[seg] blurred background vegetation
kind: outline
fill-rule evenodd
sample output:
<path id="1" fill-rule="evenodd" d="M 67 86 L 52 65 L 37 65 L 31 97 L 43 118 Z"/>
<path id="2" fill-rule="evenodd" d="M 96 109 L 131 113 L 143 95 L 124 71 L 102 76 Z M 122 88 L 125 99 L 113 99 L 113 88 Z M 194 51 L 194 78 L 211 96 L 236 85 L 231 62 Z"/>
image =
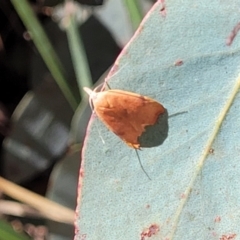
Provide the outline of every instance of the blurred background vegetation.
<path id="1" fill-rule="evenodd" d="M 72 239 L 74 235 L 74 212 L 76 205 L 78 175 L 80 164 L 80 151 L 88 120 L 91 112 L 82 91 L 82 86 L 90 86 L 103 80 L 106 72 L 111 66 L 123 47 L 130 39 L 144 15 L 149 9 L 154 1 L 146 0 L 80 0 L 76 1 L 44 0 L 0 0 L 0 140 L 1 144 L 0 157 L 0 240 L 23 239 Z"/>

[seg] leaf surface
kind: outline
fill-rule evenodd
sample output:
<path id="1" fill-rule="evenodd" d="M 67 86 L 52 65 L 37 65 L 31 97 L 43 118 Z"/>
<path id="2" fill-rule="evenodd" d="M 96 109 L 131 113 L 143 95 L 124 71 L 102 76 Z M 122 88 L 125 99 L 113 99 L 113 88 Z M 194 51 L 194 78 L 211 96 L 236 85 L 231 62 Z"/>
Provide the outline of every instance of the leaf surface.
<path id="1" fill-rule="evenodd" d="M 115 73 L 110 77 L 108 82 L 112 89 L 131 91 L 150 97 L 162 103 L 168 112 L 168 136 L 160 146 L 152 148 L 144 148 L 139 153 L 142 163 L 152 180 L 148 180 L 140 168 L 136 153 L 103 125 L 96 117 L 92 116 L 88 129 L 83 151 L 83 161 L 80 180 L 76 239 L 106 240 L 135 239 L 145 240 L 166 239 L 238 239 L 240 231 L 240 187 L 240 166 L 239 162 L 240 144 L 240 99 L 239 92 L 240 40 L 238 35 L 233 38 L 240 16 L 239 11 L 240 1 L 180 1 L 158 1 L 147 15 L 133 38 L 120 55 L 115 66 Z M 101 138 L 105 141 L 104 145 Z"/>

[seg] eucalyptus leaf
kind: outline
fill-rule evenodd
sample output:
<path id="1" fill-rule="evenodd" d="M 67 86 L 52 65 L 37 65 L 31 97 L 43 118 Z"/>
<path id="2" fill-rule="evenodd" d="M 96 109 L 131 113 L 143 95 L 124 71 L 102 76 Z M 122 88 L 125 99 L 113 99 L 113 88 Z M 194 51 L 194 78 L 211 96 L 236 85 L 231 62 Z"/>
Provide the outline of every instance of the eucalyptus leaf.
<path id="1" fill-rule="evenodd" d="M 143 166 L 152 179 L 150 182 L 141 169 L 135 152 L 110 131 L 93 115 L 89 124 L 83 151 L 83 159 L 80 180 L 76 239 L 132 240 L 181 239 L 237 239 L 240 232 L 240 166 L 239 162 L 240 144 L 240 102 L 239 89 L 240 43 L 236 28 L 240 18 L 239 9 L 240 1 L 189 1 L 177 1 L 170 0 L 157 2 L 145 18 L 134 36 L 119 57 L 115 65 L 116 72 L 107 80 L 111 88 L 132 91 L 150 97 L 162 103 L 168 113 L 168 134 L 165 140 L 158 146 L 150 148 L 143 148 L 139 153 Z"/>

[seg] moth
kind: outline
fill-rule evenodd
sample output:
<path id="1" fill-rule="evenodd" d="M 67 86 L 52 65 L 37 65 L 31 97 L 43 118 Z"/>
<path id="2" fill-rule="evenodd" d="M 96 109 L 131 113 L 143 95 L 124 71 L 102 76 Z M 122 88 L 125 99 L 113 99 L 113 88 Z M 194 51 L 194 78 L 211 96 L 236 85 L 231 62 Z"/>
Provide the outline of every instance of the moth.
<path id="1" fill-rule="evenodd" d="M 84 89 L 88 94 L 93 105 L 95 113 L 99 118 L 107 127 L 110 130 L 118 136 L 129 146 L 133 148 L 138 149 L 141 147 L 138 139 L 142 134 L 145 130 L 146 126 L 155 124 L 159 116 L 165 112 L 164 107 L 158 102 L 148 97 L 138 94 L 131 92 L 119 90 L 109 90 L 100 92 L 96 92 L 86 87 Z"/>
<path id="2" fill-rule="evenodd" d="M 136 93 L 126 91 L 113 89 L 105 91 L 97 92 L 93 91 L 86 87 L 84 89 L 88 94 L 93 106 L 94 111 L 100 120 L 105 124 L 108 129 L 114 133 L 119 137 L 130 147 L 136 149 L 140 149 L 141 145 L 139 141 L 139 138 L 145 130 L 145 126 L 154 125 L 157 121 L 159 116 L 165 112 L 165 108 L 158 102 L 146 96 L 141 95 Z"/>

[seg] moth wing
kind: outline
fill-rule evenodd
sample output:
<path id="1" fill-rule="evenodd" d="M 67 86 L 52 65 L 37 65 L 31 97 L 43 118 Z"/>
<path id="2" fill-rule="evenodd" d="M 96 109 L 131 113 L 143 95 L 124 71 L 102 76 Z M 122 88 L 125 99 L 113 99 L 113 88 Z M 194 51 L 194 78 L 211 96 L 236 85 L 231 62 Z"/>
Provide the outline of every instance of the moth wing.
<path id="1" fill-rule="evenodd" d="M 117 90 L 108 90 L 110 91 L 99 92 L 93 100 L 94 109 L 96 113 L 102 122 L 113 132 L 117 135 L 130 146 L 134 148 L 139 148 L 140 146 L 138 141 L 138 137 L 141 136 L 144 131 L 146 126 L 155 124 L 160 114 L 163 114 L 165 111 L 164 107 L 156 101 L 150 98 L 134 93 L 125 91 Z"/>

